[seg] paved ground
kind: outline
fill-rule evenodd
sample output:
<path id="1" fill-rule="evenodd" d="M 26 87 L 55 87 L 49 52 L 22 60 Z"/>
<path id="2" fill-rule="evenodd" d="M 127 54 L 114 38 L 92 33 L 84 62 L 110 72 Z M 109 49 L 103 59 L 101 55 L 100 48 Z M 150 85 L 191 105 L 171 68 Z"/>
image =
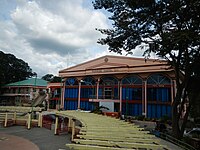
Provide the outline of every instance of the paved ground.
<path id="1" fill-rule="evenodd" d="M 0 149 L 5 150 L 19 150 L 23 149 L 34 150 L 39 150 L 38 146 L 28 140 L 27 140 L 23 138 L 11 135 L 5 134 L 0 133 Z"/>
<path id="2" fill-rule="evenodd" d="M 67 143 L 72 143 L 70 142 L 70 138 L 71 136 L 69 134 L 55 135 L 53 130 L 49 130 L 44 128 L 33 128 L 29 130 L 28 130 L 23 126 L 13 126 L 6 128 L 0 127 L 0 149 L 5 150 L 67 150 L 66 146 L 64 145 Z M 167 145 L 169 149 L 174 150 L 181 150 L 181 148 L 176 146 L 175 145 L 163 140 L 161 140 L 162 145 Z"/>
<path id="3" fill-rule="evenodd" d="M 6 128 L 0 127 L 0 149 L 5 150 L 57 150 L 66 149 L 65 143 L 71 143 L 70 140 L 70 135 L 65 134 L 59 135 L 54 135 L 54 131 L 43 128 L 33 128 L 29 130 L 28 130 L 23 126 L 14 126 Z M 15 148 L 14 146 L 15 144 Z"/>
<path id="4" fill-rule="evenodd" d="M 29 130 L 23 126 L 14 126 L 6 128 L 0 126 L 0 150 L 27 150 L 67 150 L 67 149 L 65 145 L 67 143 L 71 143 L 70 139 L 71 135 L 70 134 L 54 135 L 54 130 L 50 130 L 43 128 L 38 128 L 36 127 Z M 172 150 L 181 150 L 181 148 L 164 140 L 160 140 L 163 145 L 167 145 L 168 148 Z M 154 125 L 150 124 L 146 125 L 145 123 L 145 126 L 149 128 L 154 128 Z M 144 126 L 144 122 L 138 123 L 139 122 L 135 123 L 141 125 L 139 126 Z"/>

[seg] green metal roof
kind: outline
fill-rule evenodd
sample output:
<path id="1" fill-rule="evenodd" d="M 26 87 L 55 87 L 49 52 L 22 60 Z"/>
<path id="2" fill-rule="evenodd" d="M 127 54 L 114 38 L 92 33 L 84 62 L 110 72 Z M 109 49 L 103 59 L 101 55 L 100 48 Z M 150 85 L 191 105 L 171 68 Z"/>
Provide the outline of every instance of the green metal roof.
<path id="1" fill-rule="evenodd" d="M 41 79 L 35 78 L 31 78 L 26 80 L 25 80 L 12 83 L 7 84 L 4 86 L 47 86 L 48 81 Z"/>

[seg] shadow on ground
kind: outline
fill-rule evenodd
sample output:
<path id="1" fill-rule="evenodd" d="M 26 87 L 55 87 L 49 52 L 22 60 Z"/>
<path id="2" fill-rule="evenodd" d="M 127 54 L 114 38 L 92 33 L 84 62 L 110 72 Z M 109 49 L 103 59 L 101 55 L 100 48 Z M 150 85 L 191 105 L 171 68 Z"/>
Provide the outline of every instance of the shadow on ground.
<path id="1" fill-rule="evenodd" d="M 32 142 L 38 146 L 40 150 L 67 150 L 65 144 L 70 143 L 71 143 L 70 138 L 71 137 L 70 134 L 54 135 L 54 131 L 53 130 L 49 130 L 44 128 L 32 128 L 29 130 L 23 126 L 11 126 L 13 127 L 8 127 L 6 128 L 0 127 L 0 133 L 1 133 L 18 136 L 26 139 Z"/>

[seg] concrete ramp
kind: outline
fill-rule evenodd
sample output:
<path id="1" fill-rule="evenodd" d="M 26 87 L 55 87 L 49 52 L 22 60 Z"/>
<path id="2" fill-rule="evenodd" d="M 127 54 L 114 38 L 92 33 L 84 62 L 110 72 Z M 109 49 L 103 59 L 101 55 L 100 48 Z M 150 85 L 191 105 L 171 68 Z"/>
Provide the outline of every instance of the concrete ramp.
<path id="1" fill-rule="evenodd" d="M 32 107 L 36 107 L 37 105 L 42 104 L 46 97 L 46 94 L 41 94 L 43 95 L 39 94 L 34 100 L 32 104 Z"/>

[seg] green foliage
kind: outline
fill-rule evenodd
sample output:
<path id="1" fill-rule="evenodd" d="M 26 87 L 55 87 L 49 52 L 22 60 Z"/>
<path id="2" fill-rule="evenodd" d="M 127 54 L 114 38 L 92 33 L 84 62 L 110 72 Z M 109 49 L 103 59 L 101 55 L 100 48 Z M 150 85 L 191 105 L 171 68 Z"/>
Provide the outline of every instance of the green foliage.
<path id="1" fill-rule="evenodd" d="M 146 53 L 148 57 L 149 52 L 156 52 L 158 56 L 164 57 L 168 54 L 173 50 L 175 51 L 180 50 L 184 51 L 188 46 L 193 47 L 199 45 L 199 29 L 200 21 L 199 16 L 200 4 L 199 0 L 194 0 L 190 1 L 184 0 L 166 0 L 162 1 L 158 0 L 136 0 L 132 1 L 128 0 L 95 0 L 93 3 L 95 9 L 104 9 L 111 13 L 111 17 L 108 18 L 113 21 L 113 29 L 98 29 L 101 33 L 107 35 L 107 37 L 99 40 L 98 43 L 102 44 L 106 44 L 109 46 L 109 50 L 121 54 L 123 50 L 131 54 L 133 49 L 143 43 L 147 45 Z"/>
<path id="2" fill-rule="evenodd" d="M 160 120 L 162 123 L 167 123 L 168 121 L 169 120 L 170 120 L 169 116 L 165 115 L 161 117 Z"/>
<path id="3" fill-rule="evenodd" d="M 98 107 L 92 111 L 91 112 L 91 113 L 102 114 L 102 112 L 103 114 L 102 109 L 107 109 L 108 110 L 110 109 L 104 106 L 100 106 Z"/>
<path id="4" fill-rule="evenodd" d="M 0 85 L 10 83 L 19 81 L 24 80 L 32 76 L 32 70 L 28 65 L 28 63 L 27 63 L 22 60 L 15 57 L 14 55 L 10 54 L 6 54 L 1 51 L 0 52 L 0 61 L 1 59 L 0 68 Z"/>
<path id="5" fill-rule="evenodd" d="M 48 81 L 52 81 L 54 76 L 53 74 L 47 74 L 45 75 L 40 79 L 42 79 Z"/>
<path id="6" fill-rule="evenodd" d="M 190 98 L 194 100 L 191 102 L 192 104 L 190 113 L 191 117 L 196 118 L 200 117 L 200 94 L 199 90 L 200 80 L 200 60 L 199 60 L 197 61 L 196 62 L 196 63 L 194 67 L 194 73 L 192 77 L 191 76 L 189 83 L 190 81 L 189 90 L 189 97 L 192 97 Z"/>
<path id="7" fill-rule="evenodd" d="M 144 121 L 145 120 L 145 116 L 143 115 L 139 115 L 141 116 L 136 116 L 135 120 L 136 119 L 137 120 Z"/>
<path id="8" fill-rule="evenodd" d="M 198 88 L 193 88 L 197 85 L 195 81 L 198 67 L 198 73 L 200 67 L 199 63 L 200 57 L 200 17 L 199 13 L 200 7 L 200 1 L 198 0 L 146 0 L 96 0 L 92 3 L 95 9 L 106 9 L 112 16 L 108 18 L 113 22 L 113 29 L 96 29 L 107 36 L 106 38 L 99 39 L 98 43 L 109 46 L 109 50 L 121 54 L 124 50 L 127 54 L 131 54 L 137 46 L 145 50 L 144 55 L 147 59 L 153 51 L 158 56 L 167 60 L 170 65 L 174 69 L 177 89 L 175 99 L 173 100 L 172 121 L 173 133 L 175 137 L 180 138 L 183 134 L 184 128 L 187 121 L 188 113 L 195 101 L 199 101 L 200 89 Z M 182 126 L 178 126 L 182 111 L 184 111 L 184 105 L 187 100 L 188 105 Z M 180 106 L 180 111 L 178 111 L 177 106 Z"/>
<path id="9" fill-rule="evenodd" d="M 53 83 L 57 82 L 61 82 L 61 77 L 54 76 L 53 74 L 46 74 L 46 75 L 42 77 L 42 79 Z"/>

